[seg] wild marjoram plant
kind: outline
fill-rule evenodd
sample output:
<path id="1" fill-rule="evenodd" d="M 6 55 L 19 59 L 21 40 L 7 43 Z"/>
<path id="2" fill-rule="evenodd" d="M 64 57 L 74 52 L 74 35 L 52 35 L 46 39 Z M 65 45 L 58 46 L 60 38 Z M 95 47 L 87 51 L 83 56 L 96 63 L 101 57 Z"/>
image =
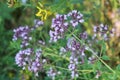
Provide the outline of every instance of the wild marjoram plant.
<path id="1" fill-rule="evenodd" d="M 104 53 L 103 55 L 101 50 L 100 49 L 101 52 L 97 52 L 100 45 L 98 44 L 100 40 L 101 41 L 105 42 L 107 40 L 114 34 L 114 30 L 112 28 L 111 31 L 107 25 L 100 24 L 99 26 L 94 26 L 93 31 L 94 31 L 94 35 L 90 39 L 87 33 L 88 32 L 80 32 L 78 28 L 84 21 L 83 16 L 79 11 L 75 10 L 72 10 L 74 11 L 67 13 L 69 14 L 63 15 L 57 14 L 55 18 L 52 19 L 51 29 L 49 32 L 50 39 L 48 44 L 41 40 L 33 40 L 36 38 L 33 36 L 31 36 L 37 28 L 42 26 L 43 24 L 44 26 L 44 22 L 38 20 L 34 20 L 35 25 L 33 27 L 25 26 L 20 26 L 19 28 L 12 30 L 14 31 L 13 40 L 14 41 L 20 40 L 21 42 L 21 46 L 20 44 L 21 50 L 16 54 L 15 59 L 16 63 L 18 66 L 23 68 L 23 70 L 29 70 L 29 71 L 34 73 L 36 75 L 34 76 L 39 76 L 39 72 L 46 72 L 47 76 L 52 78 L 52 80 L 59 79 L 66 80 L 75 79 L 81 80 L 81 79 L 85 80 L 91 78 L 100 78 L 100 76 L 102 76 L 103 71 L 101 66 L 105 66 L 102 68 L 106 68 L 109 69 L 105 72 L 111 72 L 115 73 L 113 69 L 109 66 L 102 60 L 102 56 L 104 56 Z M 95 64 L 96 66 L 99 62 L 100 65 L 96 67 Z M 94 77 L 89 77 L 88 74 L 89 74 Z M 58 51 L 58 47 L 59 49 L 61 51 Z M 53 46 L 55 46 L 53 50 Z M 59 46 L 56 45 L 60 44 L 59 45 Z M 63 43 L 64 45 L 64 46 L 62 45 Z M 47 56 L 48 54 L 49 56 L 49 57 Z M 32 45 L 35 44 L 37 45 Z M 47 45 L 52 45 L 50 46 Z M 48 69 L 49 66 L 49 71 Z M 59 75 L 61 76 L 56 76 Z"/>

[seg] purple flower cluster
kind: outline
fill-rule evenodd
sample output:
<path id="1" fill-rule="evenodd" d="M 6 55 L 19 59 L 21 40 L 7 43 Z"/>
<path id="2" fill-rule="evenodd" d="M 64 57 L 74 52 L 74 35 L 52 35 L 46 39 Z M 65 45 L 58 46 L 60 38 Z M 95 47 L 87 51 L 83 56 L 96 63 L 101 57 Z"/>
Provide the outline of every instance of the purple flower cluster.
<path id="1" fill-rule="evenodd" d="M 30 37 L 30 32 L 40 26 L 43 25 L 43 22 L 38 20 L 34 20 L 34 25 L 35 23 L 34 27 L 30 28 L 29 26 L 21 26 L 18 28 L 13 30 L 14 33 L 13 37 L 13 41 L 15 41 L 19 39 L 21 39 L 22 40 L 21 44 L 21 48 L 27 47 L 29 45 L 29 41 L 33 40 L 32 39 L 31 35 Z"/>
<path id="2" fill-rule="evenodd" d="M 78 64 L 83 64 L 84 62 L 85 55 L 84 50 L 85 52 L 85 48 L 81 43 L 80 45 L 80 41 L 79 43 L 75 38 L 71 37 L 73 38 L 69 38 L 68 40 L 66 50 L 65 48 L 61 48 L 60 50 L 62 54 L 62 51 L 64 53 L 68 51 L 71 53 L 70 58 L 70 65 L 69 63 L 68 68 L 71 72 L 71 77 L 73 78 L 78 77 L 78 72 L 77 71 L 78 67 L 77 69 Z"/>
<path id="3" fill-rule="evenodd" d="M 84 21 L 83 16 L 79 11 L 75 10 L 71 11 L 73 12 L 68 13 L 68 18 L 69 16 L 71 18 L 70 22 L 73 27 L 75 27 L 79 24 L 77 23 L 83 23 Z"/>
<path id="4" fill-rule="evenodd" d="M 21 67 L 23 67 L 24 70 L 26 66 L 28 61 L 30 61 L 30 55 L 34 54 L 31 52 L 33 52 L 32 49 L 29 48 L 25 50 L 20 50 L 16 55 L 15 60 L 17 65 Z"/>
<path id="5" fill-rule="evenodd" d="M 86 56 L 84 52 L 86 50 L 84 45 L 82 44 L 74 38 L 72 37 L 68 39 L 67 43 L 66 48 L 62 47 L 60 49 L 60 53 L 63 57 L 65 54 L 63 54 L 67 52 L 67 51 L 71 53 L 70 58 L 70 62 L 68 66 L 68 68 L 71 72 L 71 77 L 72 79 L 79 76 L 78 71 L 77 73 L 78 67 L 79 64 L 83 64 L 85 61 L 85 56 Z M 83 40 L 86 40 L 87 38 L 87 33 L 85 32 L 81 33 L 80 32 L 79 38 Z"/>
<path id="6" fill-rule="evenodd" d="M 109 35 L 113 36 L 114 35 L 113 31 L 114 33 L 114 29 L 110 30 L 109 29 L 107 25 L 106 25 L 101 24 L 97 26 L 94 26 L 93 30 L 95 34 L 94 33 L 93 39 L 97 37 L 97 34 L 100 38 L 101 36 L 104 40 L 108 40 L 109 39 Z"/>
<path id="7" fill-rule="evenodd" d="M 32 37 L 29 36 L 29 34 L 30 30 L 28 26 L 22 27 L 22 26 L 18 28 L 13 30 L 14 31 L 13 40 L 14 41 L 18 40 L 19 38 L 22 39 L 21 47 L 24 47 L 29 45 L 28 41 L 33 39 L 32 38 Z"/>
<path id="8" fill-rule="evenodd" d="M 88 36 L 86 32 L 80 33 L 80 37 L 79 35 L 80 39 L 86 40 Z"/>
<path id="9" fill-rule="evenodd" d="M 71 26 L 76 27 L 79 23 L 83 23 L 84 22 L 83 15 L 79 12 L 77 10 L 73 10 L 73 11 L 69 13 L 66 15 L 61 15 L 57 14 L 56 16 L 57 17 L 52 19 L 52 23 L 51 28 L 54 29 L 49 31 L 50 38 L 50 42 L 55 42 L 59 39 L 63 38 L 64 36 L 64 34 L 67 30 L 69 26 Z M 70 21 L 69 19 L 70 17 Z"/>
<path id="10" fill-rule="evenodd" d="M 54 70 L 51 66 L 49 71 L 47 71 L 47 75 L 48 77 L 52 77 L 52 80 L 55 80 L 55 76 L 61 74 L 61 72 L 59 71 Z"/>
<path id="11" fill-rule="evenodd" d="M 41 71 L 42 71 L 44 63 L 46 62 L 45 59 L 43 59 L 41 58 L 42 52 L 41 50 L 36 50 L 38 51 L 34 52 L 33 49 L 29 48 L 28 49 L 22 50 L 19 51 L 16 55 L 15 59 L 16 63 L 18 66 L 24 68 L 22 69 L 26 69 L 26 68 L 30 71 L 34 73 L 35 73 L 36 76 L 38 76 L 38 72 Z"/>
<path id="12" fill-rule="evenodd" d="M 77 70 L 77 65 L 79 64 L 83 64 L 84 62 L 85 52 L 84 54 L 85 48 L 84 46 L 83 46 L 73 38 L 69 40 L 68 41 L 67 46 L 70 51 L 71 51 L 70 62 L 69 66 L 68 67 L 71 72 L 71 77 L 73 78 L 78 77 L 78 74 L 76 70 Z M 81 59 L 81 61 L 78 60 Z"/>
<path id="13" fill-rule="evenodd" d="M 77 72 L 77 68 L 78 60 L 79 59 L 71 57 L 70 60 L 70 65 L 69 63 L 68 68 L 71 72 L 71 77 L 72 79 L 79 76 Z"/>
<path id="14" fill-rule="evenodd" d="M 52 19 L 52 23 L 51 28 L 53 28 L 53 30 L 50 30 L 49 34 L 50 36 L 50 42 L 53 42 L 51 41 L 55 42 L 59 39 L 64 37 L 63 36 L 65 31 L 68 27 L 68 23 L 64 21 L 66 20 L 67 20 L 67 19 L 66 15 L 61 15 L 57 14 L 56 16 L 57 17 Z"/>
<path id="15" fill-rule="evenodd" d="M 42 71 L 44 63 L 46 62 L 46 60 L 41 58 L 42 52 L 40 49 L 35 51 L 34 50 L 33 48 L 29 48 L 28 44 L 29 45 L 33 45 L 29 43 L 31 42 L 29 41 L 32 41 L 32 39 L 31 35 L 32 31 L 41 26 L 42 24 L 43 26 L 43 22 L 38 20 L 34 20 L 34 26 L 32 27 L 27 26 L 23 26 L 13 30 L 14 31 L 13 40 L 14 41 L 19 40 L 17 39 L 21 39 L 21 48 L 24 50 L 21 50 L 16 54 L 15 59 L 16 63 L 18 66 L 24 68 L 22 69 L 26 69 L 26 68 L 30 71 L 34 73 L 35 73 L 36 76 L 38 76 L 38 72 L 41 71 Z M 38 41 L 39 43 L 41 42 L 39 41 Z"/>
<path id="16" fill-rule="evenodd" d="M 67 43 L 67 47 L 69 49 L 69 51 L 73 52 L 73 55 L 72 56 L 75 56 L 75 54 L 76 54 L 77 57 L 77 54 L 80 55 L 84 56 L 85 54 L 84 55 L 85 47 L 79 42 L 75 38 L 69 38 Z M 76 53 L 74 54 L 74 53 Z"/>

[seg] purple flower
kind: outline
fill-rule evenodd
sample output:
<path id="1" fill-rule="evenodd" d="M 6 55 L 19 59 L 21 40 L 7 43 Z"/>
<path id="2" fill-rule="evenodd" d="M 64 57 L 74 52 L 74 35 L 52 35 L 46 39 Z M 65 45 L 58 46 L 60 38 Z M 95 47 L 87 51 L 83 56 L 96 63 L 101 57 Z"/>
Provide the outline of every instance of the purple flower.
<path id="1" fill-rule="evenodd" d="M 86 32 L 82 32 L 84 33 L 80 33 L 80 38 L 84 40 L 87 39 L 87 35 L 88 36 Z"/>
<path id="2" fill-rule="evenodd" d="M 44 22 L 37 19 L 34 20 L 34 26 L 30 29 L 33 30 L 34 30 L 39 27 L 43 25 L 44 23 Z"/>
<path id="3" fill-rule="evenodd" d="M 73 78 L 78 77 L 77 70 L 76 72 L 78 63 L 78 57 L 76 57 L 72 55 L 71 54 L 70 61 L 70 65 L 69 63 L 68 68 L 71 72 L 71 77 Z M 77 75 L 77 76 L 76 77 L 76 75 Z"/>
<path id="4" fill-rule="evenodd" d="M 61 47 L 60 50 L 60 56 L 64 57 L 65 59 L 66 55 L 67 50 L 63 47 Z"/>
<path id="5" fill-rule="evenodd" d="M 52 80 L 55 80 L 55 76 L 61 74 L 61 72 L 59 71 L 54 70 L 51 66 L 48 72 L 47 70 L 47 75 L 48 77 L 52 77 Z"/>
<path id="6" fill-rule="evenodd" d="M 23 67 L 24 70 L 27 64 L 28 62 L 29 64 L 30 59 L 30 55 L 32 55 L 32 49 L 28 48 L 29 49 L 21 50 L 16 54 L 15 59 L 17 65 L 21 67 Z"/>
<path id="7" fill-rule="evenodd" d="M 79 24 L 77 23 L 83 23 L 84 21 L 83 16 L 79 11 L 75 10 L 71 11 L 73 12 L 68 13 L 68 17 L 72 18 L 71 19 L 70 22 L 71 23 L 73 27 L 75 27 Z"/>
<path id="8" fill-rule="evenodd" d="M 101 75 L 101 71 L 97 70 L 97 73 L 95 77 L 96 78 L 98 79 Z"/>
<path id="9" fill-rule="evenodd" d="M 42 45 L 45 45 L 45 42 L 41 40 L 39 40 L 38 43 Z"/>
<path id="10" fill-rule="evenodd" d="M 32 64 L 31 64 L 31 69 L 30 69 L 31 71 L 34 72 L 36 76 L 38 76 L 38 73 L 39 71 L 42 71 L 43 68 L 43 64 L 40 61 L 38 61 L 39 59 L 38 60 L 36 59 L 35 61 L 32 62 Z M 37 60 L 37 61 L 36 60 Z"/>
<path id="11" fill-rule="evenodd" d="M 40 49 L 35 52 L 34 53 L 33 49 L 29 48 L 28 49 L 22 50 L 17 53 L 15 59 L 16 63 L 18 66 L 24 68 L 22 69 L 26 69 L 26 68 L 30 71 L 34 73 L 35 73 L 36 76 L 38 76 L 38 72 L 41 71 L 43 71 L 43 65 L 45 64 L 46 60 L 41 58 L 42 52 Z"/>
<path id="12" fill-rule="evenodd" d="M 101 25 L 95 26 L 94 25 L 93 30 L 95 34 L 94 35 L 92 38 L 94 39 L 98 37 L 97 36 L 101 37 L 105 40 L 108 40 L 110 36 L 108 35 L 113 35 L 113 31 L 112 30 L 114 29 L 110 30 L 109 29 L 107 25 L 99 24 Z"/>
<path id="13" fill-rule="evenodd" d="M 66 51 L 69 51 L 70 53 L 70 65 L 69 63 L 68 68 L 71 72 L 71 77 L 73 78 L 78 77 L 77 69 L 79 68 L 77 68 L 78 64 L 83 64 L 84 62 L 85 55 L 84 50 L 85 52 L 85 46 L 84 46 L 78 41 L 74 38 L 72 37 L 73 38 L 69 38 L 67 43 L 67 47 Z"/>
<path id="14" fill-rule="evenodd" d="M 15 41 L 19 38 L 21 38 L 23 40 L 28 40 L 29 39 L 29 35 L 28 35 L 30 30 L 28 26 L 22 27 L 24 26 L 20 26 L 19 28 L 13 30 L 14 34 L 13 37 L 13 41 Z"/>
<path id="15" fill-rule="evenodd" d="M 64 37 L 64 33 L 67 32 L 68 26 L 73 25 L 71 26 L 76 27 L 79 23 L 83 23 L 84 22 L 83 17 L 83 15 L 79 12 L 76 10 L 71 11 L 73 12 L 68 13 L 68 15 L 61 15 L 57 14 L 55 19 L 54 17 L 52 20 L 52 25 L 51 26 L 52 30 L 49 31 L 50 38 L 50 42 L 55 42 L 59 39 L 63 38 Z M 70 18 L 70 22 L 69 22 L 69 19 L 67 18 Z M 68 24 L 70 23 L 71 23 L 72 24 Z"/>
<path id="16" fill-rule="evenodd" d="M 15 41 L 19 39 L 21 39 L 21 48 L 24 48 L 30 45 L 29 42 L 30 40 L 31 42 L 32 38 L 30 34 L 32 31 L 33 30 L 34 30 L 38 27 L 44 24 L 43 23 L 43 22 L 39 20 L 34 20 L 34 27 L 30 28 L 29 26 L 21 26 L 16 29 L 13 30 L 14 34 L 13 37 L 13 41 Z"/>
<path id="17" fill-rule="evenodd" d="M 55 42 L 59 39 L 63 38 L 63 35 L 67 28 L 68 28 L 68 24 L 69 23 L 65 22 L 67 18 L 66 19 L 66 15 L 61 15 L 57 14 L 56 16 L 57 17 L 52 19 L 52 23 L 51 28 L 52 28 L 54 29 L 49 31 L 50 38 L 50 42 Z"/>
<path id="18" fill-rule="evenodd" d="M 33 37 L 29 36 L 30 30 L 31 29 L 27 26 L 24 27 L 22 26 L 18 28 L 13 30 L 14 31 L 13 40 L 14 41 L 15 41 L 19 39 L 21 39 L 22 40 L 21 45 L 22 48 L 28 46 L 29 45 L 29 41 L 33 39 L 31 38 Z"/>

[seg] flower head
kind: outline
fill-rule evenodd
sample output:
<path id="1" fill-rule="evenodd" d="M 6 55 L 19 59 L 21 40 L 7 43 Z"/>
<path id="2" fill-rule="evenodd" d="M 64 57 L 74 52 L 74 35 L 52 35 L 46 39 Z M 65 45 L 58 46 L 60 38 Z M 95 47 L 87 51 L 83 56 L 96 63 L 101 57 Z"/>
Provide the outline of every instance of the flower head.
<path id="1" fill-rule="evenodd" d="M 93 39 L 97 37 L 97 35 L 105 40 L 108 40 L 110 37 L 110 35 L 114 35 L 114 27 L 111 31 L 108 26 L 103 24 L 99 24 L 101 25 L 95 26 L 94 25 L 93 30 L 95 34 L 94 33 Z"/>
<path id="2" fill-rule="evenodd" d="M 46 61 L 45 59 L 42 59 L 41 55 L 42 57 L 42 50 L 40 49 L 36 50 L 36 52 L 34 52 L 34 50 L 30 48 L 26 48 L 28 49 L 21 50 L 17 53 L 15 59 L 16 63 L 18 66 L 24 68 L 22 69 L 26 69 L 26 68 L 30 71 L 34 73 L 35 73 L 36 76 L 38 76 L 38 72 L 43 70 L 43 66 Z"/>
<path id="3" fill-rule="evenodd" d="M 52 19 L 52 23 L 51 28 L 52 28 L 54 29 L 49 31 L 50 38 L 50 42 L 55 42 L 59 39 L 63 38 L 65 36 L 63 35 L 68 27 L 68 22 L 66 22 L 66 15 L 61 15 L 57 14 L 56 16 L 57 17 Z"/>
<path id="4" fill-rule="evenodd" d="M 39 2 L 39 6 L 37 6 L 38 11 L 39 10 L 36 14 L 36 16 L 41 17 L 42 22 L 43 21 L 46 20 L 48 15 L 51 15 L 51 12 L 46 10 L 47 9 L 42 9 L 43 5 Z"/>
<path id="5" fill-rule="evenodd" d="M 84 22 L 83 15 L 84 14 L 82 14 L 78 11 L 77 10 L 73 10 L 73 11 L 68 13 L 68 16 L 71 18 L 70 22 L 73 27 L 75 27 L 79 24 L 77 23 L 83 23 Z"/>

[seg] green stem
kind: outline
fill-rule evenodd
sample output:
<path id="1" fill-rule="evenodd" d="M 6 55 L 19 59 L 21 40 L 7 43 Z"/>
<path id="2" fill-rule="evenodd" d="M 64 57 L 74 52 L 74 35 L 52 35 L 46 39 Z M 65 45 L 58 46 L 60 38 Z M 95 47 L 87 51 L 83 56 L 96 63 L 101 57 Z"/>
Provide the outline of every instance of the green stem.
<path id="1" fill-rule="evenodd" d="M 115 73 L 113 69 L 105 63 L 102 59 L 98 57 L 94 51 L 88 47 L 86 48 L 93 53 L 105 66 L 114 73 Z"/>
<path id="2" fill-rule="evenodd" d="M 56 57 L 61 58 L 63 58 L 63 57 L 55 54 L 54 52 L 56 51 L 52 52 L 54 51 L 49 48 L 44 48 L 47 49 L 49 51 L 53 51 L 50 53 L 51 52 L 47 53 L 46 51 L 42 52 L 46 54 L 42 54 L 46 56 L 47 56 L 47 55 Z M 64 58 L 65 59 L 68 61 L 69 61 L 69 58 L 67 57 Z M 53 55 L 53 53 L 54 53 L 54 54 Z"/>
<path id="3" fill-rule="evenodd" d="M 70 71 L 69 69 L 57 66 L 51 65 L 46 64 L 48 65 L 45 66 L 50 66 L 58 68 L 63 70 Z M 84 72 L 93 72 L 93 70 L 77 70 L 75 71 Z"/>

